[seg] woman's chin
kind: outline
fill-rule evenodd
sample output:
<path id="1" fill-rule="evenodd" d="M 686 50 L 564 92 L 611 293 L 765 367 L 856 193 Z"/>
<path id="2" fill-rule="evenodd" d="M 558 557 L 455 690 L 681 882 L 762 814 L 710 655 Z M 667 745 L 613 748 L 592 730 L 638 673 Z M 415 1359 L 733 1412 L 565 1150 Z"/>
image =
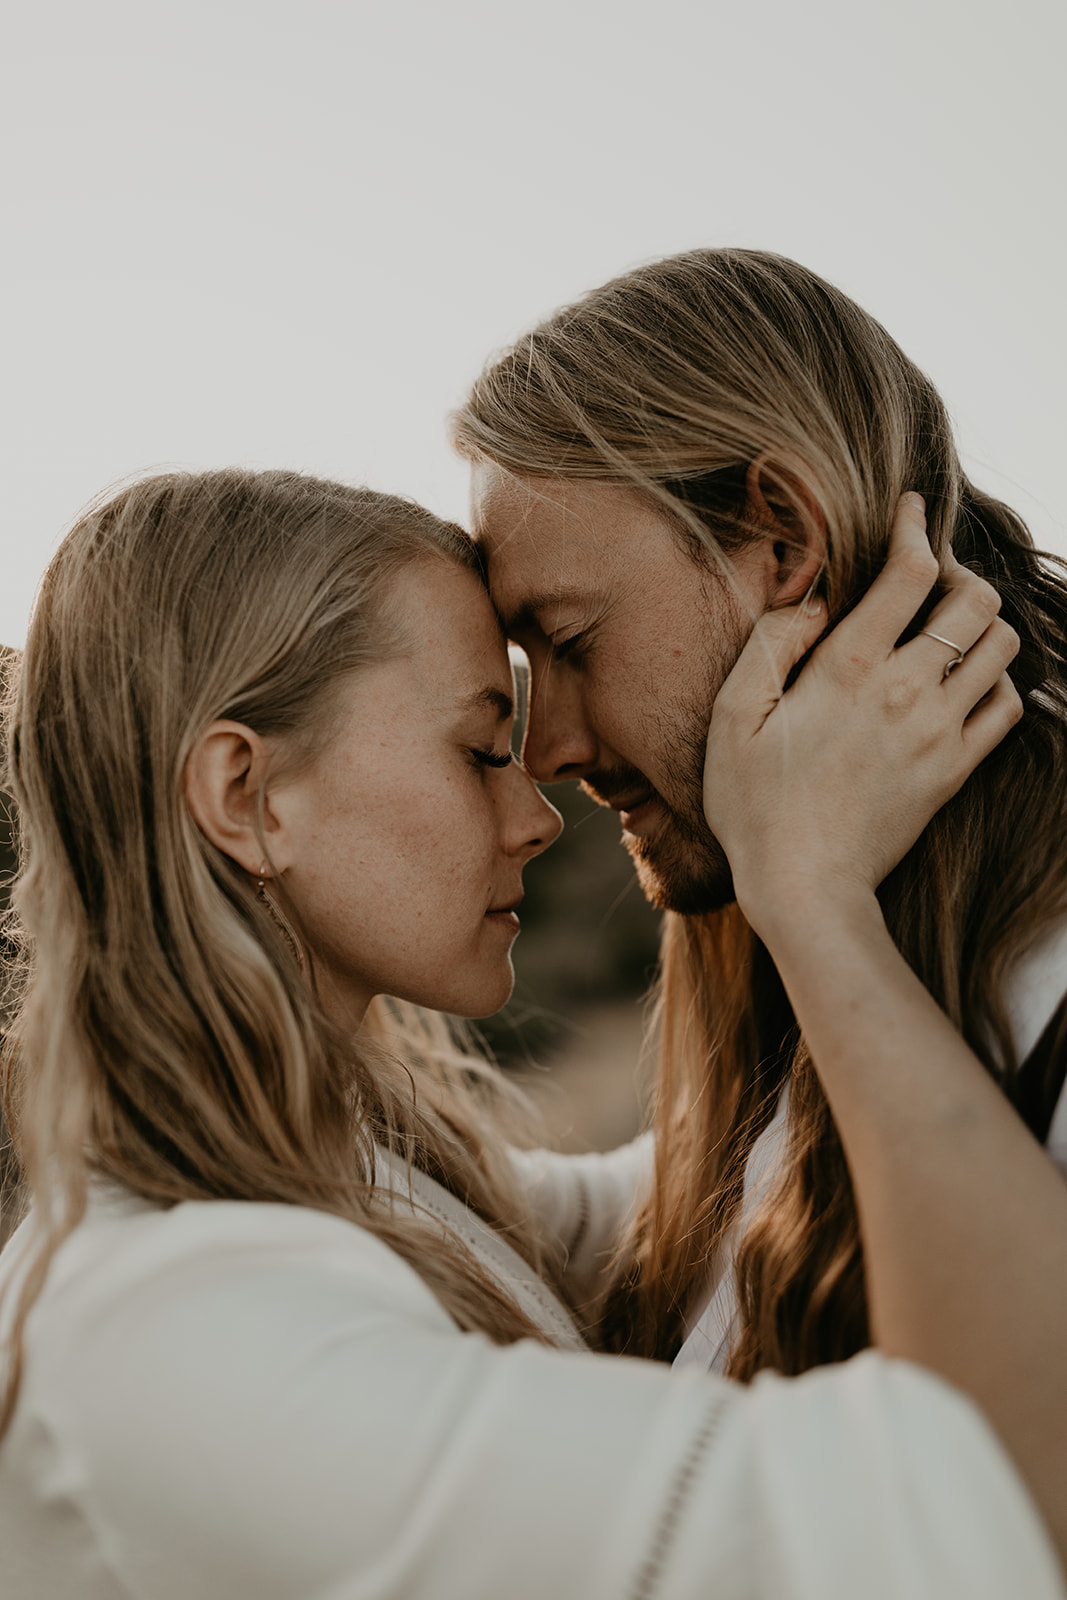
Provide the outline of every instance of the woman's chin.
<path id="1" fill-rule="evenodd" d="M 437 1007 L 465 1020 L 483 1020 L 494 1015 L 506 1005 L 514 989 L 515 976 L 509 959 L 506 974 L 501 975 L 495 982 L 488 979 L 483 987 L 476 992 L 472 987 L 467 993 L 457 996 L 455 1003 Z"/>

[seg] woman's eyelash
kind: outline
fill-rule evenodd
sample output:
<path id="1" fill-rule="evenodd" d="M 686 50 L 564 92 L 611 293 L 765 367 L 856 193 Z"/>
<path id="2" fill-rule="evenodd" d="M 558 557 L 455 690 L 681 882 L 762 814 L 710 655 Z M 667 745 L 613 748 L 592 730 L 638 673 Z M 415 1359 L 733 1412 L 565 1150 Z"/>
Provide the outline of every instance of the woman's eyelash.
<path id="1" fill-rule="evenodd" d="M 512 751 L 497 754 L 492 748 L 485 749 L 472 748 L 471 754 L 478 765 L 497 769 L 503 769 L 510 765 L 513 759 Z"/>

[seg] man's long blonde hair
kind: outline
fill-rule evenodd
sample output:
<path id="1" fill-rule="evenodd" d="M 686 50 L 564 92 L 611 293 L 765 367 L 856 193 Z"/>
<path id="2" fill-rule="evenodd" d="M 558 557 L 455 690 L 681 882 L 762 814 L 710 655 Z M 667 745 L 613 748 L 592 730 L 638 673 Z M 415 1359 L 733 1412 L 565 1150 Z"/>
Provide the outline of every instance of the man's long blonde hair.
<path id="1" fill-rule="evenodd" d="M 498 1229 L 533 1263 L 547 1263 L 504 1156 L 497 1108 L 506 1095 L 496 1073 L 462 1049 L 443 1019 L 379 999 L 357 1039 L 329 1023 L 287 937 L 247 875 L 198 831 L 183 795 L 185 762 L 199 734 L 216 718 L 233 718 L 276 740 L 287 762 L 311 755 L 329 736 L 332 694 L 346 676 L 403 645 L 402 623 L 389 604 L 390 578 L 412 561 L 450 562 L 479 571 L 474 547 L 462 531 L 397 498 L 288 473 L 227 470 L 195 475 L 176 471 L 137 482 L 87 511 L 62 544 L 43 581 L 21 665 L 13 672 L 6 713 L 7 782 L 17 802 L 22 850 L 12 930 L 20 946 L 3 1067 L 5 1105 L 35 1219 L 30 1265 L 18 1298 L 0 1433 L 9 1421 L 19 1385 L 23 1326 L 57 1248 L 84 1212 L 90 1179 L 106 1180 L 164 1207 L 186 1200 L 260 1200 L 315 1207 L 360 1222 L 412 1263 L 460 1325 L 504 1342 L 538 1332 L 460 1245 L 388 1204 L 374 1185 L 374 1146 L 382 1144 L 440 1180 Z"/>
<path id="2" fill-rule="evenodd" d="M 884 561 L 895 503 L 908 488 L 924 494 L 932 549 L 954 554 L 993 581 L 1023 645 L 1011 672 L 1027 706 L 1021 723 L 937 817 L 880 891 L 890 931 L 917 973 L 1009 1094 L 1017 1068 L 1005 1007 L 1005 978 L 1011 964 L 1051 919 L 1067 910 L 1067 586 L 1056 562 L 1039 558 L 1019 517 L 971 485 L 961 469 L 946 411 L 934 387 L 875 321 L 835 288 L 790 260 L 756 251 L 698 250 L 637 269 L 558 313 L 489 365 L 453 421 L 458 449 L 522 477 L 600 480 L 631 489 L 667 516 L 728 581 L 730 553 L 749 535 L 746 473 L 762 459 L 801 523 L 816 505 L 826 522 L 828 549 L 821 584 L 833 622 L 856 603 Z M 767 1366 L 791 1373 L 850 1354 L 868 1341 L 862 1253 L 848 1170 L 830 1112 L 772 962 L 734 905 L 708 915 L 666 917 L 661 988 L 656 1178 L 604 1310 L 603 1338 L 618 1348 L 669 1356 L 678 1346 L 686 1313 L 707 1280 L 709 1263 L 739 1211 L 746 1157 L 791 1080 L 788 1150 L 783 1180 L 746 1233 L 737 1270 L 743 1320 L 728 1370 L 742 1379 Z"/>

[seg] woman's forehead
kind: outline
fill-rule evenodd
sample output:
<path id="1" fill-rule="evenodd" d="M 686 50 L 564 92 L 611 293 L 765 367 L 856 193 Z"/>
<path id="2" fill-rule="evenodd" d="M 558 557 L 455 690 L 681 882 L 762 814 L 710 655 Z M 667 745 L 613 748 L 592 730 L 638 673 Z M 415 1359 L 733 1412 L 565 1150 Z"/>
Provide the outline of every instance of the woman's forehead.
<path id="1" fill-rule="evenodd" d="M 406 641 L 397 661 L 406 661 L 425 694 L 436 702 L 470 709 L 498 709 L 505 700 L 510 708 L 512 682 L 503 630 L 482 582 L 472 571 L 453 563 L 438 561 L 416 564 L 399 574 L 391 599 Z"/>

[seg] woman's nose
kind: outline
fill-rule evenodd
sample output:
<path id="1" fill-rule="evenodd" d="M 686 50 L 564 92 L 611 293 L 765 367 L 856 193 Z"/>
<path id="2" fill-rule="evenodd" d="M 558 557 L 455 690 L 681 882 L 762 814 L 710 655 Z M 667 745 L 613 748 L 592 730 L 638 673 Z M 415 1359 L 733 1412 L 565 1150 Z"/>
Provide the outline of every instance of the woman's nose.
<path id="1" fill-rule="evenodd" d="M 518 791 L 518 799 L 512 801 L 509 818 L 509 848 L 528 859 L 542 852 L 558 838 L 563 828 L 563 819 L 559 812 L 544 796 L 522 764 L 516 761 L 513 769 L 516 775 L 515 786 Z"/>

